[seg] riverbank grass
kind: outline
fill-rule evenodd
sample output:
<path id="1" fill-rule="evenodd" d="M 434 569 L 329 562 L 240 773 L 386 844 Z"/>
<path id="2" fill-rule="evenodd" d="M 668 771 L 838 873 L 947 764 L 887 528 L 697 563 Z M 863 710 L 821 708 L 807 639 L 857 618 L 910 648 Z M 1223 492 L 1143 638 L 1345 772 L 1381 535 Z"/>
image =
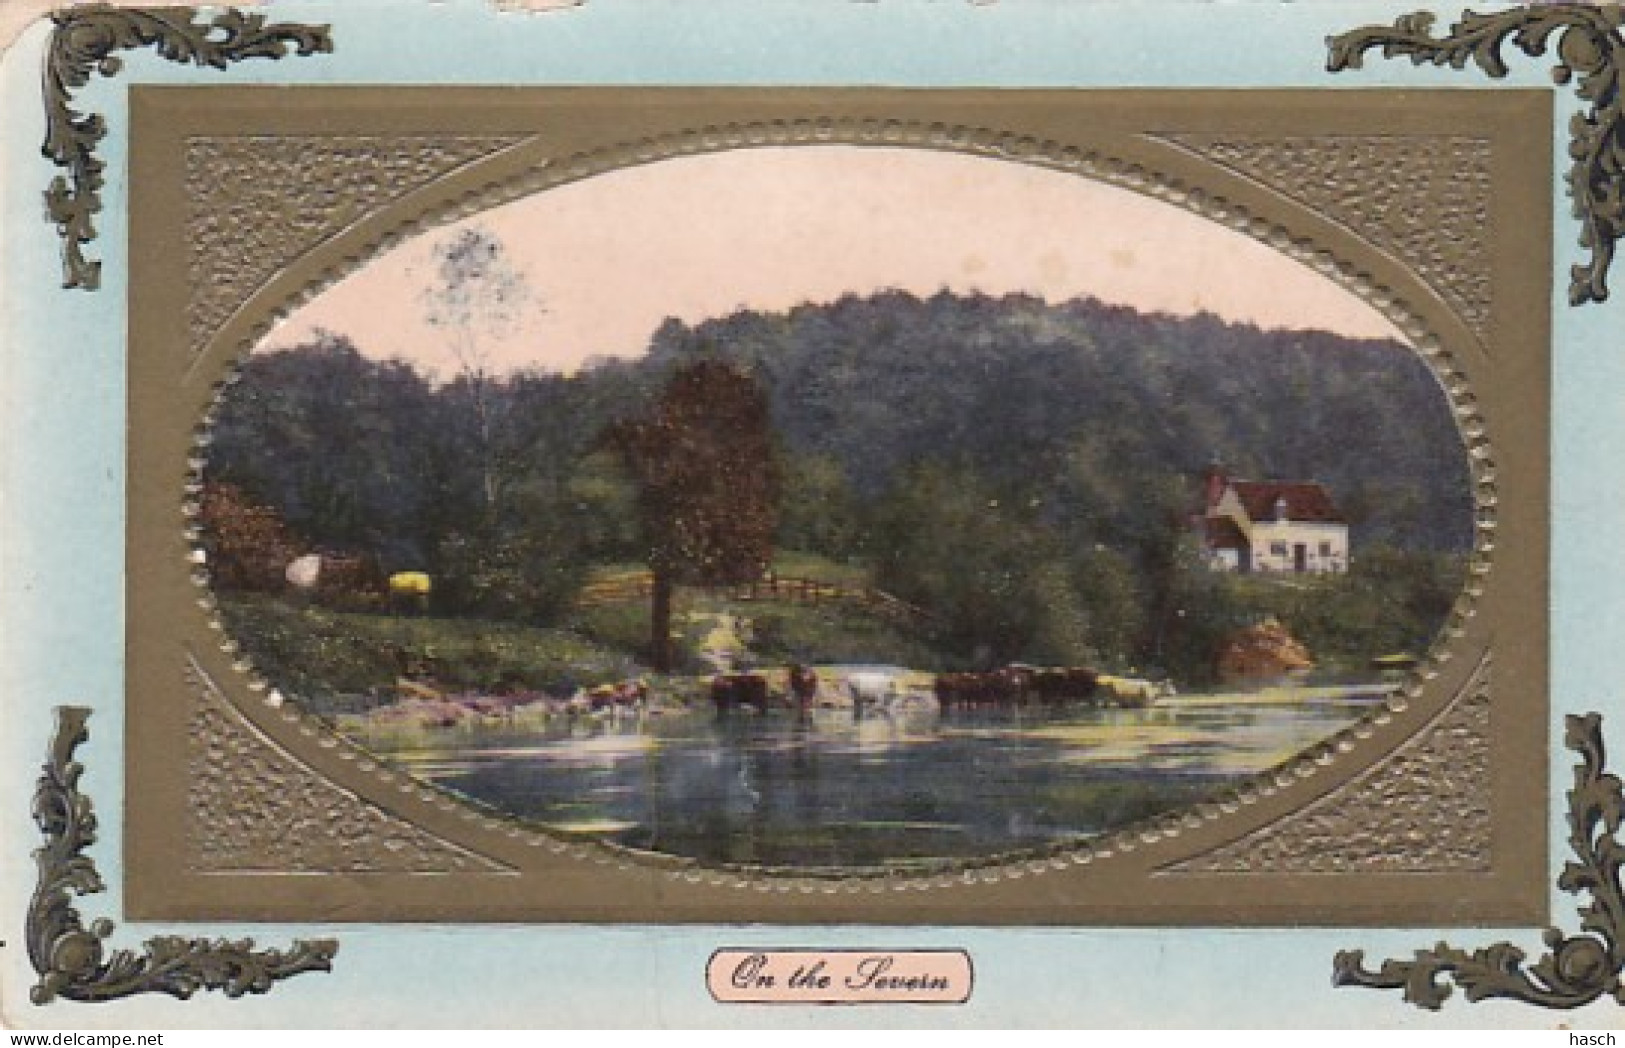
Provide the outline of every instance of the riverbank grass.
<path id="1" fill-rule="evenodd" d="M 645 670 L 626 653 L 575 631 L 477 619 L 399 616 L 335 611 L 260 594 L 221 595 L 221 613 L 231 635 L 238 639 L 260 675 L 299 700 L 309 712 L 320 714 L 360 713 L 393 700 L 397 680 L 418 674 L 432 679 L 440 690 L 492 694 L 510 691 L 556 689 L 569 685 L 589 687 L 637 676 Z"/>

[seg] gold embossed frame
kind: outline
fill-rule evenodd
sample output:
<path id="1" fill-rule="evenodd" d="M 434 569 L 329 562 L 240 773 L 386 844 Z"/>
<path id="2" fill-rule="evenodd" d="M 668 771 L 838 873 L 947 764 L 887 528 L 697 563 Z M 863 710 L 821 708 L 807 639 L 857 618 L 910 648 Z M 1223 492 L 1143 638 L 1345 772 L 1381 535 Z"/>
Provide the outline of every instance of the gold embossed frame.
<path id="1" fill-rule="evenodd" d="M 130 317 L 129 582 L 125 910 L 136 919 L 1041 924 L 1543 924 L 1548 890 L 1546 780 L 1551 95 L 1537 91 L 1393 93 L 671 88 L 367 89 L 136 86 L 130 90 Z M 991 850 L 926 867 L 808 868 L 706 858 L 560 834 L 415 778 L 312 713 L 254 663 L 252 639 L 233 635 L 207 572 L 204 503 L 212 427 L 230 400 L 234 371 L 281 319 L 393 247 L 473 214 L 666 161 L 751 150 L 837 148 L 945 153 L 1034 168 L 1159 200 L 1309 266 L 1383 315 L 1431 370 L 1455 427 L 1472 498 L 1469 570 L 1436 642 L 1363 713 L 1299 753 L 1220 792 L 1089 838 Z"/>

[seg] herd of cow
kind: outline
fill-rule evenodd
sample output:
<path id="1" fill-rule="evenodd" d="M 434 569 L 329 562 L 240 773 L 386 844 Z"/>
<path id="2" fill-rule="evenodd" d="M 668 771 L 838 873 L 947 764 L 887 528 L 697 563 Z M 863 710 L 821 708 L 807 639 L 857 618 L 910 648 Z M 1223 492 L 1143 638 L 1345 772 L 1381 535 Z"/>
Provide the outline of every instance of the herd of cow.
<path id="1" fill-rule="evenodd" d="M 1017 664 L 986 672 L 941 673 L 935 676 L 930 699 L 939 710 L 1020 708 L 1027 706 L 1057 706 L 1074 703 L 1144 709 L 1175 692 L 1170 682 L 1115 676 L 1080 667 L 1039 667 Z M 805 711 L 834 695 L 840 706 L 850 706 L 856 716 L 866 709 L 894 709 L 917 697 L 901 685 L 899 677 L 870 671 L 843 674 L 838 681 L 822 682 L 814 669 L 797 665 L 789 667 L 786 689 L 777 692 L 761 673 L 724 673 L 713 678 L 709 696 L 720 714 L 748 708 L 762 713 L 775 706 Z"/>
<path id="2" fill-rule="evenodd" d="M 1093 670 L 1082 668 L 1043 668 L 1014 665 L 989 672 L 975 673 L 950 673 L 937 675 L 934 691 L 943 708 L 1008 706 L 1034 702 L 1049 704 L 1096 701 L 1100 674 Z"/>
<path id="3" fill-rule="evenodd" d="M 1015 663 L 992 671 L 936 674 L 929 696 L 901 686 L 902 671 L 887 673 L 871 669 L 827 675 L 835 679 L 821 680 L 819 672 L 808 666 L 790 665 L 782 690 L 771 687 L 768 677 L 759 673 L 723 673 L 712 679 L 709 696 L 719 713 L 749 708 L 763 713 L 772 707 L 806 710 L 816 705 L 846 705 L 858 713 L 867 708 L 891 710 L 928 703 L 942 710 L 1016 708 L 1031 705 L 1057 706 L 1072 703 L 1144 709 L 1174 691 L 1170 683 L 1107 675 L 1083 667 L 1043 667 Z M 324 594 L 338 603 L 374 605 L 386 596 L 390 610 L 425 612 L 434 583 L 427 573 L 412 571 L 382 577 L 374 566 L 358 557 L 324 553 L 303 555 L 286 564 L 285 580 L 293 590 L 313 595 Z M 593 710 L 647 703 L 647 689 L 635 700 L 631 693 L 604 686 L 582 699 Z"/>
<path id="4" fill-rule="evenodd" d="M 319 552 L 300 555 L 287 563 L 283 571 L 283 577 L 291 592 L 341 610 L 360 611 L 377 611 L 385 608 L 394 613 L 427 613 L 434 584 L 430 575 L 421 571 L 401 571 L 385 575 L 373 558 L 355 554 Z"/>

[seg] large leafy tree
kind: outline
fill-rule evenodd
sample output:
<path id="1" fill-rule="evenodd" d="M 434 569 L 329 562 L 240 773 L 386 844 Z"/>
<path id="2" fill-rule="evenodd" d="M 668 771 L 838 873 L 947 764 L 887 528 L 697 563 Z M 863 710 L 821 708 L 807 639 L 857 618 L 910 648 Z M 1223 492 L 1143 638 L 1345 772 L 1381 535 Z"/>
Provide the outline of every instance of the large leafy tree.
<path id="1" fill-rule="evenodd" d="M 765 392 L 750 374 L 716 360 L 701 360 L 678 368 L 645 416 L 617 424 L 608 431 L 608 442 L 618 451 L 637 485 L 639 515 L 652 579 L 650 659 L 657 671 L 672 667 L 671 622 L 673 588 L 680 584 L 716 586 L 738 584 L 760 577 L 771 561 L 782 475 Z"/>

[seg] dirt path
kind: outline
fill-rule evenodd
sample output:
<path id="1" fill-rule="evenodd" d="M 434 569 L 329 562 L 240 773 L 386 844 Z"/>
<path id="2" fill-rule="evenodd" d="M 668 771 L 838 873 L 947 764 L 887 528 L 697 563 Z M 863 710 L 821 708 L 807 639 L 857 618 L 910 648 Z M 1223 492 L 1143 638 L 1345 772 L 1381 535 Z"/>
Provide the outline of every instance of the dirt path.
<path id="1" fill-rule="evenodd" d="M 700 655 L 718 673 L 729 673 L 735 671 L 742 659 L 751 655 L 745 637 L 749 634 L 750 621 L 727 611 L 708 614 L 700 614 L 696 617 L 712 619 L 713 625 L 701 640 Z"/>

